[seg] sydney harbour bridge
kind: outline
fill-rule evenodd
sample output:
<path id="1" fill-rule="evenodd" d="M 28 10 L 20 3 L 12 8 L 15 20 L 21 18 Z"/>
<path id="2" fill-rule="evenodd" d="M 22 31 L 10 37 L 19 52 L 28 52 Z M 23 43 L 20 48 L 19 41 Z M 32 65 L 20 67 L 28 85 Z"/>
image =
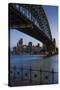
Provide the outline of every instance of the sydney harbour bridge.
<path id="1" fill-rule="evenodd" d="M 52 54 L 52 47 L 54 47 L 54 45 L 52 41 L 52 36 L 49 24 L 47 17 L 43 8 L 44 7 L 40 5 L 36 5 L 24 4 L 20 4 L 10 3 L 9 6 L 9 29 L 13 29 L 11 30 L 15 29 L 24 33 L 40 41 L 45 44 L 50 54 L 51 52 Z"/>

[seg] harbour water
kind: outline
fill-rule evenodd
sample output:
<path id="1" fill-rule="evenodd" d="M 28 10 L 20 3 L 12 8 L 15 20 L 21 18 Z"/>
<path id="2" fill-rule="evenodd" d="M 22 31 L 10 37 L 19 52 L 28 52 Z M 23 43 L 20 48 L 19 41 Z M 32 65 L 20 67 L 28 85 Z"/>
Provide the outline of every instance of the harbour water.
<path id="1" fill-rule="evenodd" d="M 47 57 L 39 55 L 11 55 L 10 58 L 10 65 L 13 66 L 15 65 L 16 66 L 20 67 L 21 64 L 26 64 L 28 67 L 28 64 L 26 63 L 28 63 L 33 66 L 33 65 L 31 64 L 36 62 L 36 66 L 38 61 L 39 62 L 42 63 L 42 67 L 45 65 L 50 67 L 47 67 L 47 70 L 49 68 L 50 69 L 54 69 L 56 72 L 58 69 L 58 55 L 53 56 L 49 57 Z M 38 66 L 40 66 L 39 64 Z M 44 64 L 44 65 L 43 66 L 43 64 Z"/>
<path id="2" fill-rule="evenodd" d="M 43 74 L 42 72 L 43 76 L 42 74 L 42 80 L 44 84 L 47 83 L 52 84 L 52 73 L 51 73 L 53 69 L 53 72 L 57 72 L 57 73 L 54 74 L 54 83 L 58 83 L 58 59 L 58 55 L 50 56 L 52 57 L 47 57 L 39 55 L 11 55 L 10 58 L 10 70 L 12 70 L 13 74 L 10 76 L 12 77 L 14 73 L 14 70 L 11 68 L 15 66 L 17 68 L 22 68 L 21 67 L 22 65 L 24 70 L 23 71 L 23 79 L 25 79 L 29 80 L 30 76 L 29 72 L 30 73 L 31 72 L 27 70 L 31 67 L 32 69 L 32 80 L 34 80 L 39 81 L 40 79 L 40 72 L 37 70 L 42 70 Z M 44 76 L 45 76 L 48 75 L 49 79 L 50 80 L 44 80 Z M 20 79 L 20 74 L 19 77 L 17 73 L 16 72 L 15 74 L 18 80 Z M 25 74 L 27 71 L 28 77 L 25 77 Z M 37 79 L 36 77 L 35 79 L 34 74 L 38 75 Z M 19 69 L 18 70 L 16 69 L 17 72 L 21 72 L 20 71 Z M 49 72 L 44 72 L 47 71 Z"/>

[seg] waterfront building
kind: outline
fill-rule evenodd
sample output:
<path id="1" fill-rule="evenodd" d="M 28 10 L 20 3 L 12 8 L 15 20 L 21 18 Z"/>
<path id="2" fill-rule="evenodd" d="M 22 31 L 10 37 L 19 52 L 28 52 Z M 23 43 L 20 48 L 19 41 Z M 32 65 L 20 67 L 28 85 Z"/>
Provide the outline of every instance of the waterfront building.
<path id="1" fill-rule="evenodd" d="M 22 54 L 23 52 L 23 39 L 21 38 L 17 43 L 17 52 L 18 54 Z"/>
<path id="2" fill-rule="evenodd" d="M 29 42 L 27 48 L 27 52 L 31 54 L 32 54 L 32 42 Z"/>

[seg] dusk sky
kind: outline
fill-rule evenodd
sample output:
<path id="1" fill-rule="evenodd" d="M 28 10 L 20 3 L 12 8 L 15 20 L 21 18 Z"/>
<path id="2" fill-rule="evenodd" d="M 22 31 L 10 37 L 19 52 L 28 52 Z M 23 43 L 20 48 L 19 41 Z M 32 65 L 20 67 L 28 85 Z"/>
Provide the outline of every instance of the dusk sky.
<path id="1" fill-rule="evenodd" d="M 47 16 L 50 27 L 52 35 L 53 36 L 51 37 L 56 39 L 56 44 L 58 47 L 58 7 L 56 6 L 43 6 L 45 12 Z M 11 45 L 9 46 L 13 47 L 16 46 L 17 43 L 20 38 L 23 38 L 23 44 L 29 44 L 27 43 L 31 41 L 33 44 L 33 45 L 37 45 L 37 43 L 40 43 L 41 46 L 43 44 L 39 41 L 25 34 L 14 29 L 15 30 L 10 30 L 10 43 Z"/>

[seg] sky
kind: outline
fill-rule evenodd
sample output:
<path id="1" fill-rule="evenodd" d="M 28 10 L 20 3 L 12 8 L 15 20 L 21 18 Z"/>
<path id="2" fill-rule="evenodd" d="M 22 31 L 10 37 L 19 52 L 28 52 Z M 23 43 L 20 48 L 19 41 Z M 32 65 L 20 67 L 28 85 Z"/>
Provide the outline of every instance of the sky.
<path id="1" fill-rule="evenodd" d="M 56 39 L 56 46 L 58 46 L 58 7 L 56 6 L 43 6 L 45 12 L 48 19 L 49 24 L 52 35 L 53 36 L 51 37 Z M 42 46 L 42 43 L 39 41 L 21 32 L 14 29 L 13 31 L 11 28 L 10 33 L 10 44 L 11 48 L 17 45 L 18 40 L 21 38 L 23 38 L 23 44 L 27 44 L 25 45 L 29 44 L 27 43 L 31 41 L 33 44 L 33 45 L 37 45 L 37 43 L 40 43 L 40 46 Z"/>

